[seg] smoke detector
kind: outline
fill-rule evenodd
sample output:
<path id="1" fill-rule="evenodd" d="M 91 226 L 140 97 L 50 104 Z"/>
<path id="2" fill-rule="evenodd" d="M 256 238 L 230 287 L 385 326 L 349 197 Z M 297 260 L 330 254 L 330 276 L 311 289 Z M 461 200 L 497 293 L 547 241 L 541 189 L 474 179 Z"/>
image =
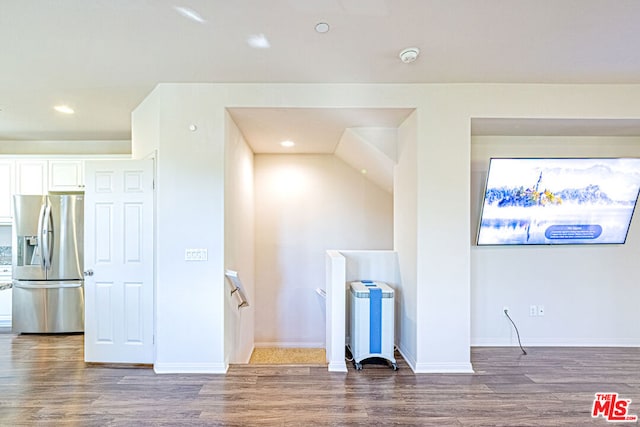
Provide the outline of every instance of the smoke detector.
<path id="1" fill-rule="evenodd" d="M 419 54 L 419 49 L 415 47 L 410 47 L 412 48 L 407 48 L 401 51 L 399 55 L 400 59 L 405 63 L 410 63 L 414 62 L 417 58 Z"/>

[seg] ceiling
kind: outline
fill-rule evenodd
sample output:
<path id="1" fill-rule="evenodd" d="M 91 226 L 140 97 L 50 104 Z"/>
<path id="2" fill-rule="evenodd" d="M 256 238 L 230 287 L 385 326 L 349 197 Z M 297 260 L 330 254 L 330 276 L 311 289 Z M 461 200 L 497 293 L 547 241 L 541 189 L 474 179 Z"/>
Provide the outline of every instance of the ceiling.
<path id="1" fill-rule="evenodd" d="M 411 113 L 414 109 L 402 108 L 389 109 L 373 108 L 253 108 L 227 108 L 234 121 L 239 127 L 254 153 L 258 154 L 269 153 L 334 153 L 341 140 L 345 129 L 352 128 L 397 128 Z M 292 147 L 282 147 L 280 143 L 286 140 L 293 141 L 296 145 Z"/>
<path id="2" fill-rule="evenodd" d="M 130 113 L 159 82 L 277 82 L 404 83 L 427 82 L 562 83 L 640 83 L 640 0 L 289 0 L 0 0 L 0 140 L 130 140 Z M 253 113 L 281 114 L 268 111 L 235 111 L 239 126 L 248 134 L 252 122 L 264 120 Z M 414 46 L 421 50 L 417 61 L 406 65 L 397 57 L 401 49 Z M 262 35 L 268 40 L 270 48 L 253 48 L 247 42 L 248 38 Z M 77 112 L 66 116 L 51 109 L 56 104 L 67 104 Z M 331 31 L 321 34 L 313 29 L 318 22 L 328 22 Z M 198 14 L 195 20 L 180 13 L 176 6 Z M 330 114 L 325 118 L 332 126 L 342 120 Z M 394 122 L 394 116 L 379 119 Z"/>

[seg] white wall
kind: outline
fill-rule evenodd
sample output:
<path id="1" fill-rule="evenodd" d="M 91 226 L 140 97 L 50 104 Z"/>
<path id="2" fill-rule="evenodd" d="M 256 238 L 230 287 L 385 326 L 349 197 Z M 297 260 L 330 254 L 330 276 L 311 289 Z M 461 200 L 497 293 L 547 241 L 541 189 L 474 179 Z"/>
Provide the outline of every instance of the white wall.
<path id="1" fill-rule="evenodd" d="M 256 317 L 255 345 L 302 346 L 325 347 L 325 301 L 316 293 L 315 288 L 325 288 L 325 251 L 329 249 L 392 249 L 392 195 L 378 187 L 333 155 L 260 155 L 255 155 L 256 233 Z"/>
<path id="2" fill-rule="evenodd" d="M 417 110 L 417 218 L 417 253 L 416 258 L 417 272 L 416 321 L 417 325 L 416 372 L 468 372 L 472 370 L 470 359 L 470 332 L 469 257 L 470 247 L 468 243 L 469 227 L 469 168 L 470 112 L 476 99 L 474 86 L 458 85 L 436 85 L 429 88 L 425 106 Z"/>
<path id="3" fill-rule="evenodd" d="M 132 113 L 132 142 L 131 147 L 132 157 L 138 159 L 144 158 L 158 151 L 160 141 L 161 124 L 165 124 L 160 122 L 161 112 L 161 94 L 159 89 L 150 93 L 136 109 Z M 156 170 L 159 167 L 156 161 Z"/>
<path id="4" fill-rule="evenodd" d="M 157 149 L 156 166 L 156 359 L 153 367 L 159 372 L 225 372 L 227 368 L 224 351 L 224 296 L 226 290 L 224 280 L 224 182 L 225 110 L 218 107 L 211 92 L 197 90 L 199 85 L 159 85 L 151 96 L 136 109 L 133 116 L 134 153 L 149 154 L 150 150 Z M 208 261 L 184 261 L 184 255 L 187 248 L 208 249 Z M 190 129 L 191 125 L 196 125 L 195 132 Z"/>
<path id="5" fill-rule="evenodd" d="M 517 336 L 501 310 L 508 305 L 510 315 L 517 324 L 524 345 L 591 345 L 598 346 L 621 345 L 640 345 L 640 312 L 637 308 L 640 292 L 635 275 L 636 254 L 640 253 L 640 221 L 636 212 L 626 243 L 621 245 L 585 246 L 501 247 L 473 247 L 471 253 L 472 345 L 517 345 Z M 471 208 L 471 238 L 475 239 L 482 196 L 490 157 L 640 157 L 640 137 L 533 137 L 529 136 L 495 137 L 483 136 L 472 138 Z M 530 317 L 529 312 L 530 305 L 544 305 L 545 311 L 544 317 Z"/>
<path id="6" fill-rule="evenodd" d="M 457 84 L 163 84 L 154 90 L 161 94 L 158 176 L 158 325 L 157 357 L 160 362 L 211 367 L 224 365 L 223 252 L 224 230 L 223 163 L 225 107 L 357 108 L 416 108 L 416 256 L 416 350 L 411 356 L 418 372 L 464 372 L 470 370 L 471 318 L 471 246 L 470 242 L 471 142 L 470 122 L 472 118 L 557 118 L 640 119 L 640 85 Z M 209 247 L 209 261 L 198 265 L 183 262 L 184 248 Z M 202 123 L 197 133 L 189 133 L 188 124 Z M 621 274 L 635 275 L 635 268 L 629 264 Z M 625 252 L 625 257 L 633 258 L 633 254 Z M 595 256 L 586 261 L 596 262 Z"/>
<path id="7" fill-rule="evenodd" d="M 254 254 L 254 178 L 253 153 L 236 125 L 227 112 L 225 118 L 225 180 L 224 209 L 225 247 L 224 264 L 226 268 L 237 272 L 249 303 L 248 307 L 238 308 L 238 298 L 230 294 L 231 286 L 225 293 L 225 360 L 229 363 L 248 363 L 253 349 L 254 337 L 254 317 L 255 307 L 254 274 L 255 267 Z"/>
<path id="8" fill-rule="evenodd" d="M 397 335 L 396 339 L 398 348 L 409 365 L 414 369 L 416 365 L 417 337 L 417 226 L 417 124 L 417 113 L 413 112 L 399 128 L 397 153 L 398 161 L 394 173 L 394 248 L 398 254 L 400 277 L 398 285 L 402 290 L 396 295 L 397 309 Z"/>

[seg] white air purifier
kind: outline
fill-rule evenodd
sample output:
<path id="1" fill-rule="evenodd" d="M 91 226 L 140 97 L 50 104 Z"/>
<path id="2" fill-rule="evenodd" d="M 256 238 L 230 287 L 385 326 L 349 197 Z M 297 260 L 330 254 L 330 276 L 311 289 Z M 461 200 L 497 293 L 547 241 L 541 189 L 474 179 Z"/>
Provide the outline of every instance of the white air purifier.
<path id="1" fill-rule="evenodd" d="M 397 370 L 397 364 L 394 355 L 394 290 L 385 283 L 381 282 L 363 280 L 350 283 L 350 335 L 348 345 L 353 357 L 353 361 L 356 369 L 361 370 L 363 360 L 371 358 L 381 358 L 389 361 L 393 369 Z"/>

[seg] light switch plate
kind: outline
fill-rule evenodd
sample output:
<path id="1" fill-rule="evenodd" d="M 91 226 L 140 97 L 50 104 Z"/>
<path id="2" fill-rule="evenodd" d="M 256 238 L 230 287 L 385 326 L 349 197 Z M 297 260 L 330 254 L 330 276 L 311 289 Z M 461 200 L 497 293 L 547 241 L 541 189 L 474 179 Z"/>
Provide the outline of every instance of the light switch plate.
<path id="1" fill-rule="evenodd" d="M 203 249 L 187 248 L 189 249 L 185 249 L 185 255 L 184 259 L 187 261 L 207 261 L 208 257 L 208 253 L 207 249 Z"/>

